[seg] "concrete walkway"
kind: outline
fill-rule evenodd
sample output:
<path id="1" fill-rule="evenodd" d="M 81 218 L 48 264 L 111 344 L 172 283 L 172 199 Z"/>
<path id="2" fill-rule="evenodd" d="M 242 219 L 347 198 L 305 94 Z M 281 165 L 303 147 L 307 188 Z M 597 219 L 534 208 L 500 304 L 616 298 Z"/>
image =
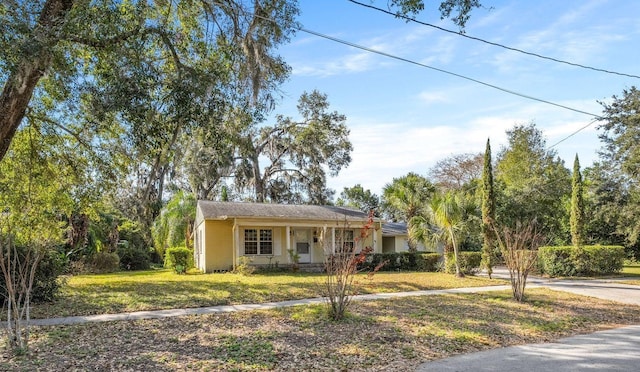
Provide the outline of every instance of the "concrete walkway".
<path id="1" fill-rule="evenodd" d="M 36 326 L 44 326 L 65 325 L 95 322 L 122 321 L 130 320 L 153 319 L 191 315 L 225 313 L 232 312 L 270 309 L 302 305 L 319 304 L 326 302 L 326 298 L 311 298 L 306 299 L 256 304 L 228 305 L 194 308 L 143 311 L 112 314 L 105 314 L 42 319 L 31 319 L 30 324 Z M 532 277 L 528 281 L 528 288 L 543 286 L 553 289 L 630 304 L 640 305 L 640 286 L 628 285 L 623 284 L 618 281 L 594 280 L 554 280 Z M 436 295 L 460 293 L 475 293 L 511 289 L 510 285 L 491 286 L 449 289 L 443 290 L 429 290 L 361 295 L 352 297 L 354 301 L 361 301 L 385 299 L 404 297 Z M 502 268 L 495 268 L 493 278 L 509 278 L 508 270 Z"/>
<path id="2" fill-rule="evenodd" d="M 291 300 L 287 301 L 256 304 L 228 305 L 195 308 L 143 311 L 113 314 L 107 314 L 41 319 L 32 319 L 29 325 L 42 326 L 67 325 L 94 322 L 123 321 L 129 320 L 156 319 L 189 315 L 210 314 L 257 310 L 262 310 L 295 306 L 326 303 L 326 298 L 309 298 L 311 299 Z M 402 292 L 360 295 L 352 297 L 354 301 L 361 301 L 405 297 L 450 294 L 459 293 L 472 293 L 503 290 L 511 288 L 507 285 L 481 287 L 448 289 L 444 290 L 430 290 Z"/>
<path id="3" fill-rule="evenodd" d="M 631 326 L 561 339 L 553 343 L 532 344 L 495 349 L 476 353 L 466 354 L 422 364 L 417 370 L 421 372 L 434 371 L 448 371 L 465 372 L 469 371 L 514 372 L 545 372 L 549 371 L 560 372 L 589 371 L 640 371 L 640 326 Z"/>

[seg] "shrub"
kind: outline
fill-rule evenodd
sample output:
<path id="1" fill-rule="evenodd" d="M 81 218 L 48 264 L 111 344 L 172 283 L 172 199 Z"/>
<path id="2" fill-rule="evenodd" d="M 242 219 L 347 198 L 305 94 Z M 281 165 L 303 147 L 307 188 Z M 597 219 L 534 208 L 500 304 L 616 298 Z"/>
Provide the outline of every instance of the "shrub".
<path id="1" fill-rule="evenodd" d="M 480 269 L 482 258 L 482 252 L 468 252 L 464 251 L 458 253 L 460 271 L 464 274 L 473 274 L 477 273 Z M 449 252 L 445 261 L 445 272 L 452 274 L 456 274 L 455 261 L 455 257 L 453 252 Z"/>
<path id="2" fill-rule="evenodd" d="M 233 271 L 233 273 L 239 274 L 244 276 L 248 276 L 252 275 L 255 271 L 256 269 L 255 267 L 251 265 L 252 260 L 250 257 L 246 256 L 242 256 L 238 258 L 238 263 Z"/>
<path id="3" fill-rule="evenodd" d="M 578 248 L 571 246 L 549 246 L 540 248 L 538 258 L 540 271 L 552 277 L 563 276 L 588 275 L 599 275 L 616 273 L 622 270 L 625 256 L 625 251 L 623 246 L 598 246 L 585 246 Z"/>
<path id="4" fill-rule="evenodd" d="M 433 272 L 438 271 L 438 265 L 441 259 L 441 255 L 437 253 L 417 253 L 418 260 L 418 264 L 417 271 L 429 272 Z"/>
<path id="5" fill-rule="evenodd" d="M 35 274 L 31 296 L 31 301 L 35 303 L 48 302 L 53 301 L 58 293 L 62 282 L 57 278 L 63 273 L 65 265 L 65 260 L 63 256 L 54 250 L 47 250 L 38 264 Z M 0 294 L 3 300 L 6 298 L 6 285 L 4 275 L 0 273 Z M 23 259 L 27 251 L 25 247 L 16 247 L 19 256 Z"/>
<path id="6" fill-rule="evenodd" d="M 120 267 L 120 257 L 115 253 L 97 252 L 92 255 L 86 258 L 86 266 L 89 271 L 93 273 L 106 273 L 118 271 Z"/>
<path id="7" fill-rule="evenodd" d="M 394 252 L 390 253 L 376 253 L 368 254 L 365 261 L 359 266 L 359 270 L 364 270 L 369 271 L 374 269 L 380 265 L 381 263 L 386 261 L 386 264 L 379 268 L 379 271 L 428 271 L 432 272 L 437 271 L 437 266 L 440 259 L 440 255 L 436 253 L 406 252 L 397 253 Z"/>
<path id="8" fill-rule="evenodd" d="M 185 273 L 192 266 L 193 258 L 193 251 L 185 247 L 170 247 L 165 252 L 165 267 L 172 268 L 176 273 L 181 274 Z"/>
<path id="9" fill-rule="evenodd" d="M 117 255 L 119 256 L 120 266 L 123 270 L 146 270 L 150 268 L 150 253 L 148 249 L 143 248 L 132 245 L 130 245 L 126 240 L 118 244 Z"/>

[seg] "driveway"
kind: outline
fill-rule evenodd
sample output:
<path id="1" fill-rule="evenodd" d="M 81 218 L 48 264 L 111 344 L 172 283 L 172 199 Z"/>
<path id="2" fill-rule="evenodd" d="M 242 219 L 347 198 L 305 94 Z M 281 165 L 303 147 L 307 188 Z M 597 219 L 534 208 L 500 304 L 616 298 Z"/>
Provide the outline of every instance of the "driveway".
<path id="1" fill-rule="evenodd" d="M 640 371 L 640 325 L 621 328 L 566 338 L 553 343 L 533 344 L 509 347 L 462 355 L 422 364 L 417 370 L 422 372 L 431 371 L 454 371 L 458 372 L 471 371 L 511 371 L 543 372 L 552 371 L 556 372 L 583 371 Z"/>
<path id="2" fill-rule="evenodd" d="M 511 372 L 524 371 L 532 372 L 553 371 L 565 372 L 572 371 L 640 371 L 640 325 L 632 326 L 566 338 L 553 343 L 533 344 L 509 347 L 462 355 L 426 363 L 419 366 L 418 371 L 507 371 Z M 528 281 L 529 288 L 539 286 L 622 303 L 640 305 L 640 286 L 626 285 L 621 279 L 577 280 L 559 280 L 531 277 Z M 507 269 L 497 269 L 493 277 L 508 278 Z"/>

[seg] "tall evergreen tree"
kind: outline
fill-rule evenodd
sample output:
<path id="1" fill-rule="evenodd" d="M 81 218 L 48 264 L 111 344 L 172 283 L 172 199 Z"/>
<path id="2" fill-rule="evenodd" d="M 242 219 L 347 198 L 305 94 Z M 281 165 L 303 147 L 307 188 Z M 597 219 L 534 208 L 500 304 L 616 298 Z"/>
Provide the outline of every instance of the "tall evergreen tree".
<path id="1" fill-rule="evenodd" d="M 493 263 L 493 252 L 495 240 L 493 230 L 491 225 L 495 219 L 495 200 L 493 175 L 490 141 L 488 138 L 484 158 L 484 166 L 482 178 L 483 183 L 482 194 L 482 232 L 483 238 L 482 259 L 483 267 L 486 268 L 489 277 L 491 279 Z"/>
<path id="2" fill-rule="evenodd" d="M 582 177 L 580 171 L 580 165 L 577 153 L 574 162 L 572 181 L 572 190 L 571 207 L 570 222 L 572 245 L 579 248 L 584 242 L 584 236 L 585 214 L 584 209 L 583 186 Z"/>

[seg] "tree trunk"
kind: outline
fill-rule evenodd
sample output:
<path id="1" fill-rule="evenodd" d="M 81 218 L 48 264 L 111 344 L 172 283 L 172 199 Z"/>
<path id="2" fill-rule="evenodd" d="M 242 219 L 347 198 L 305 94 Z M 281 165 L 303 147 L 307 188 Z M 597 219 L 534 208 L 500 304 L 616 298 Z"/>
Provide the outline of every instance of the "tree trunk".
<path id="1" fill-rule="evenodd" d="M 25 52 L 15 70 L 11 72 L 3 88 L 0 98 L 0 161 L 4 157 L 23 118 L 36 86 L 51 64 L 52 58 L 51 50 L 60 40 L 60 34 L 59 29 L 74 4 L 74 0 L 46 0 L 36 26 L 33 31 L 30 39 L 26 42 L 29 52 Z"/>

